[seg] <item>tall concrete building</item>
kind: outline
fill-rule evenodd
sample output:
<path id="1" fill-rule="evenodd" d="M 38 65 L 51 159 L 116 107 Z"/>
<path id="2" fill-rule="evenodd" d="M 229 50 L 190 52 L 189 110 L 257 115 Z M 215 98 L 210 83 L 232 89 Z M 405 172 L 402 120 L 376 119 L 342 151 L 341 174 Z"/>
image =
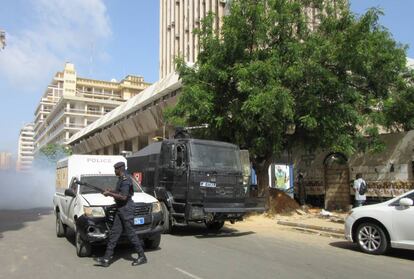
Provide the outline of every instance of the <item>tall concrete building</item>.
<path id="1" fill-rule="evenodd" d="M 202 19 L 210 12 L 215 14 L 214 23 L 216 30 L 220 30 L 222 22 L 222 18 L 228 8 L 230 0 L 160 0 L 160 29 L 159 36 L 160 42 L 159 55 L 160 59 L 159 64 L 159 75 L 161 80 L 175 70 L 174 59 L 178 56 L 183 57 L 186 62 L 190 63 L 194 63 L 197 59 L 199 51 L 199 42 L 198 37 L 193 33 L 194 29 L 199 28 Z"/>
<path id="2" fill-rule="evenodd" d="M 200 28 L 201 20 L 211 11 L 214 15 L 214 27 L 218 33 L 221 28 L 223 16 L 227 14 L 230 10 L 231 0 L 160 0 L 159 47 L 159 78 L 162 79 L 175 70 L 175 66 L 174 59 L 179 56 L 183 58 L 189 64 L 195 63 L 197 59 L 200 50 L 199 45 L 199 39 L 194 33 L 194 29 Z M 310 29 L 314 30 L 319 23 L 317 16 L 321 11 L 314 7 L 304 7 L 304 11 L 307 16 Z M 338 0 L 329 0 L 336 7 Z"/>
<path id="3" fill-rule="evenodd" d="M 12 169 L 12 154 L 8 152 L 0 152 L 0 170 L 8 170 Z"/>
<path id="4" fill-rule="evenodd" d="M 132 97 L 138 94 L 150 85 L 144 81 L 143 77 L 129 75 L 119 82 L 114 80 L 110 81 L 105 81 L 79 77 L 77 75 L 74 65 L 70 63 L 66 63 L 63 71 L 56 73 L 52 81 L 47 88 L 40 101 L 35 112 L 34 131 L 34 151 L 35 153 L 42 147 L 49 143 L 66 144 L 68 140 L 73 134 L 92 123 L 102 116 L 108 113 L 121 104 Z"/>
<path id="5" fill-rule="evenodd" d="M 27 171 L 31 169 L 34 156 L 33 151 L 34 153 L 34 123 L 29 123 L 24 126 L 20 131 L 18 144 L 18 148 L 16 168 L 17 171 Z"/>

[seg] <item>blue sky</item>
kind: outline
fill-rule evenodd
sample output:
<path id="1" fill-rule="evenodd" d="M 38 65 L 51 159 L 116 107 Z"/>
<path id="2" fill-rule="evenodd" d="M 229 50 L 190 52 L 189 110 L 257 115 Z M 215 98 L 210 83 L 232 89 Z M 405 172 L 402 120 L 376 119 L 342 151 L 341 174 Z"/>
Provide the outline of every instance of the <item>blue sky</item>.
<path id="1" fill-rule="evenodd" d="M 0 29 L 6 30 L 8 46 L 0 52 L 0 94 L 1 98 L 0 109 L 0 150 L 16 153 L 19 130 L 24 124 L 33 120 L 33 113 L 40 98 L 56 71 L 61 71 L 66 61 L 74 62 L 78 76 L 109 80 L 113 78 L 119 80 L 129 73 L 143 76 L 146 81 L 155 82 L 158 78 L 159 0 L 2 0 L 0 12 Z M 406 0 L 351 0 L 351 9 L 358 14 L 365 12 L 369 7 L 381 7 L 386 15 L 381 18 L 381 23 L 388 28 L 396 40 L 402 43 L 414 46 L 414 38 L 409 27 L 414 26 L 414 19 L 412 15 L 414 8 L 414 1 Z M 408 56 L 414 58 L 414 49 L 409 47 Z"/>

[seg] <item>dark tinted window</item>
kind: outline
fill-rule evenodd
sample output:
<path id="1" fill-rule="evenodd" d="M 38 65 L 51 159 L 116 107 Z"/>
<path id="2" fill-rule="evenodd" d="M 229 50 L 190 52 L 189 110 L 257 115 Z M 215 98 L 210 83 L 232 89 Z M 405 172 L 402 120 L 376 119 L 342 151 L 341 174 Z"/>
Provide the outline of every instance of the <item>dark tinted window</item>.
<path id="1" fill-rule="evenodd" d="M 234 171 L 241 171 L 241 168 L 239 155 L 239 151 L 238 149 L 226 146 L 212 145 L 203 144 L 197 143 L 191 143 L 191 167 L 198 168 L 205 168 L 224 169 Z"/>

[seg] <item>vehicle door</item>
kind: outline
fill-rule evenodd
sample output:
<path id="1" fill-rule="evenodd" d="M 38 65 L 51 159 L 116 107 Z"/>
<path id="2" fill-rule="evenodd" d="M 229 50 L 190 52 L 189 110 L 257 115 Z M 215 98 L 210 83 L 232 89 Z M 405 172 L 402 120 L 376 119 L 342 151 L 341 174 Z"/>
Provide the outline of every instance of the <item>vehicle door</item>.
<path id="1" fill-rule="evenodd" d="M 175 163 L 174 174 L 173 185 L 172 189 L 174 198 L 177 199 L 186 199 L 187 197 L 188 185 L 187 180 L 188 182 L 188 157 L 187 146 L 183 143 L 177 143 L 175 146 Z"/>
<path id="2" fill-rule="evenodd" d="M 399 248 L 414 249 L 414 206 L 399 206 L 399 200 L 398 200 L 391 205 L 392 213 L 392 232 L 394 236 L 393 245 L 394 247 Z M 409 198 L 414 201 L 414 193 L 412 193 L 401 197 L 404 198 Z"/>
<path id="3" fill-rule="evenodd" d="M 158 174 L 159 186 L 171 192 L 172 190 L 173 185 L 174 181 L 174 172 L 176 163 L 175 162 L 175 144 L 170 142 L 162 145 L 161 150 L 159 161 L 160 161 L 160 165 Z"/>
<path id="4" fill-rule="evenodd" d="M 67 195 L 65 195 L 65 202 L 64 209 L 63 209 L 66 220 L 65 221 L 66 224 L 72 227 L 73 223 L 74 225 L 73 218 L 73 210 L 74 204 L 76 200 L 76 197 L 72 197 Z M 69 188 L 70 189 L 76 194 L 77 194 L 78 188 L 78 184 L 74 182 L 76 178 L 72 178 Z"/>

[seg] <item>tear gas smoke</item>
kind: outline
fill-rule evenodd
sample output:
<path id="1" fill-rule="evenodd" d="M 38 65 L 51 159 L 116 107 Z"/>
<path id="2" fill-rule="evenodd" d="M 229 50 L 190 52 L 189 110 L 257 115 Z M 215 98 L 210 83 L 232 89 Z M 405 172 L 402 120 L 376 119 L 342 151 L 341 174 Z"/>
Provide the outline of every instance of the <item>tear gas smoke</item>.
<path id="1" fill-rule="evenodd" d="M 55 189 L 55 170 L 52 168 L 34 168 L 29 172 L 17 172 L 13 170 L 9 171 L 0 171 L 0 210 L 9 209 L 7 210 L 26 209 L 44 207 L 52 207 L 53 203 L 53 196 Z"/>

